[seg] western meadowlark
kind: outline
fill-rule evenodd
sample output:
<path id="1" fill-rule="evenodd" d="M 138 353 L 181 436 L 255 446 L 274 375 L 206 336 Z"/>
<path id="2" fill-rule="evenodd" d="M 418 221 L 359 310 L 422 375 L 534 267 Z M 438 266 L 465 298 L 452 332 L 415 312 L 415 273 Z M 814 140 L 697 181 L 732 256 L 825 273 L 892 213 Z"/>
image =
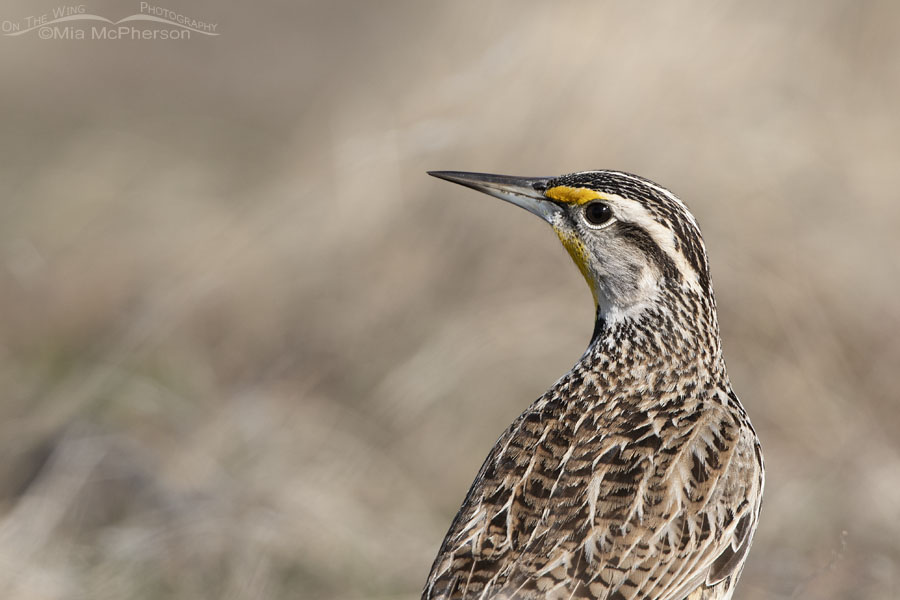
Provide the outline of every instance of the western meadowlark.
<path id="1" fill-rule="evenodd" d="M 589 284 L 596 304 L 596 322 L 590 345 L 578 363 L 531 406 L 501 435 L 477 475 L 439 550 L 424 590 L 423 598 L 715 600 L 730 599 L 746 558 L 757 523 L 764 483 L 763 461 L 758 438 L 729 381 L 723 359 L 706 252 L 697 223 L 684 204 L 668 190 L 644 178 L 617 171 L 587 171 L 554 178 L 525 178 L 461 172 L 430 172 L 434 176 L 467 186 L 522 207 L 549 222 Z"/>

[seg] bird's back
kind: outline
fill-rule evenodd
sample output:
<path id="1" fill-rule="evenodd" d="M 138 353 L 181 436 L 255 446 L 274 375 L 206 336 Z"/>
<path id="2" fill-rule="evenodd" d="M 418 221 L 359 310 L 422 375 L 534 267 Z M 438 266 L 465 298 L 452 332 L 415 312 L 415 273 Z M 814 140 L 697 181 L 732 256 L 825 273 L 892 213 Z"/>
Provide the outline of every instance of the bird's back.
<path id="1" fill-rule="evenodd" d="M 603 377 L 591 371 L 592 360 L 583 361 L 516 420 L 499 439 L 481 469 L 447 535 L 432 569 L 423 598 L 568 598 L 689 600 L 729 598 L 756 524 L 762 490 L 762 466 L 758 443 L 742 409 L 724 389 L 688 396 L 676 388 L 669 402 L 646 411 L 643 399 L 604 393 Z"/>

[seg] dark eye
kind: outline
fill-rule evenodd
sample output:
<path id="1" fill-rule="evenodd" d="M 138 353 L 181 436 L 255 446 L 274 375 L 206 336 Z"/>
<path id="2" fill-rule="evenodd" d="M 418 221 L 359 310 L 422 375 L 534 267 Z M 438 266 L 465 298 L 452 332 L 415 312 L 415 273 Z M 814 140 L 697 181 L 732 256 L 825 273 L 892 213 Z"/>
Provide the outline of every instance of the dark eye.
<path id="1" fill-rule="evenodd" d="M 607 223 L 612 217 L 612 211 L 608 205 L 602 202 L 591 202 L 585 208 L 585 219 L 591 224 L 597 226 Z"/>

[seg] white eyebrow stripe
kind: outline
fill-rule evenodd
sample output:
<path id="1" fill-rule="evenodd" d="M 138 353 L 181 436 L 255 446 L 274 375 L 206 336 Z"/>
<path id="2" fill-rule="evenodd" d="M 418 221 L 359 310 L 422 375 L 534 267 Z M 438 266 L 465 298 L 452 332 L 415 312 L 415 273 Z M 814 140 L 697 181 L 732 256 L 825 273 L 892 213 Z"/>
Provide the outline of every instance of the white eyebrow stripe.
<path id="1" fill-rule="evenodd" d="M 644 205 L 637 201 L 613 194 L 605 194 L 614 206 L 614 212 L 625 221 L 635 224 L 646 231 L 660 248 L 673 262 L 684 278 L 695 287 L 699 287 L 699 274 L 690 263 L 682 250 L 677 249 L 675 232 L 660 223 L 648 210 Z"/>
<path id="2" fill-rule="evenodd" d="M 609 172 L 651 188 L 661 193 L 681 207 L 693 226 L 699 231 L 699 226 L 694 217 L 685 204 L 677 196 L 667 189 L 653 182 L 636 176 L 631 174 L 619 171 L 609 171 Z"/>

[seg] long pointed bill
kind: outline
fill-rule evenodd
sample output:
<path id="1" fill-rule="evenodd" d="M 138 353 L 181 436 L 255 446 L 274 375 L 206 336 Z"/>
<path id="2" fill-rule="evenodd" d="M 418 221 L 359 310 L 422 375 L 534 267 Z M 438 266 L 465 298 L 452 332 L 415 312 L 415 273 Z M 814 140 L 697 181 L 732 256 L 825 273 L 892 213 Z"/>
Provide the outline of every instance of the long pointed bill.
<path id="1" fill-rule="evenodd" d="M 547 184 L 552 178 L 527 178 L 479 173 L 447 171 L 428 171 L 429 175 L 468 187 L 501 199 L 523 208 L 551 223 L 553 215 L 561 211 L 560 207 L 545 196 L 543 192 L 547 189 Z"/>

